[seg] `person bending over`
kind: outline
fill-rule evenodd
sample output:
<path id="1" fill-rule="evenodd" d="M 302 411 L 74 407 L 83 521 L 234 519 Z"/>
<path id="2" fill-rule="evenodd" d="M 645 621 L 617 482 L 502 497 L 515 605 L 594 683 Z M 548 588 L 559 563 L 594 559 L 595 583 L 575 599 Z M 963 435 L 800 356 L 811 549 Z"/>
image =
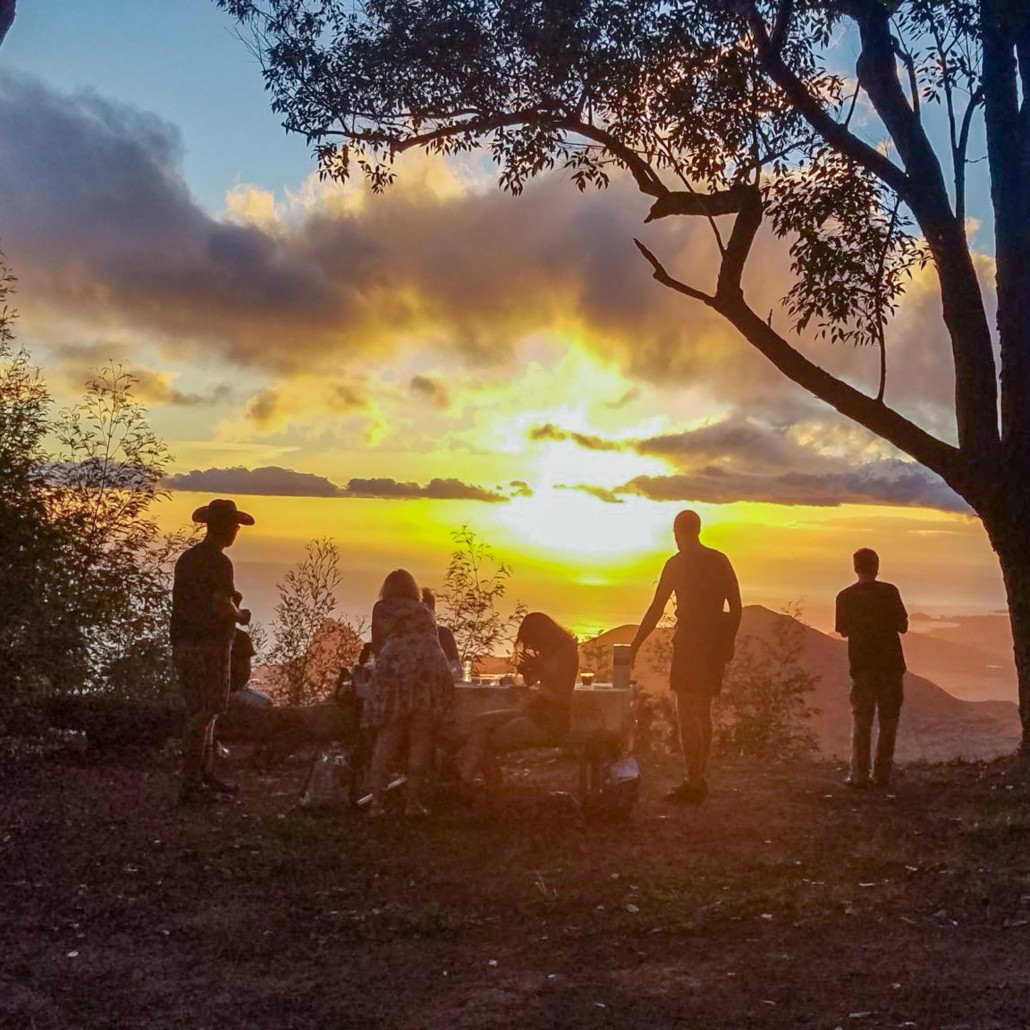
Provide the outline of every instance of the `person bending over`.
<path id="1" fill-rule="evenodd" d="M 516 666 L 528 685 L 540 684 L 526 702 L 516 707 L 484 713 L 475 720 L 470 738 L 458 755 L 457 767 L 463 783 L 472 783 L 487 754 L 498 754 L 527 747 L 558 745 L 568 733 L 570 706 L 578 672 L 578 645 L 575 637 L 543 612 L 530 612 L 522 621 L 516 639 Z"/>
<path id="2" fill-rule="evenodd" d="M 698 515 L 690 510 L 679 513 L 674 522 L 674 534 L 678 550 L 665 564 L 653 600 L 643 618 L 631 646 L 632 660 L 658 623 L 671 596 L 675 593 L 677 620 L 673 638 L 673 651 L 669 686 L 675 695 L 685 773 L 684 780 L 667 795 L 668 799 L 698 804 L 707 796 L 707 770 L 712 738 L 712 703 L 720 692 L 726 666 L 733 655 L 735 637 L 741 621 L 742 607 L 737 579 L 727 555 L 701 544 L 699 537 L 701 522 Z"/>

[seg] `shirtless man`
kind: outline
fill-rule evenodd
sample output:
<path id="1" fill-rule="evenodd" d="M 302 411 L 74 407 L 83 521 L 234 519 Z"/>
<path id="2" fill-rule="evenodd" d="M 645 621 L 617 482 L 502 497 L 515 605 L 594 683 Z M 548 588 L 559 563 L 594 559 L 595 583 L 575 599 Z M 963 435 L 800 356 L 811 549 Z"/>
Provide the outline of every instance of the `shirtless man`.
<path id="1" fill-rule="evenodd" d="M 743 611 L 737 579 L 727 555 L 701 544 L 699 537 L 701 522 L 698 514 L 689 510 L 679 513 L 674 522 L 674 534 L 679 551 L 665 563 L 652 603 L 644 616 L 631 646 L 632 659 L 657 625 L 671 596 L 675 593 L 677 617 L 669 684 L 676 697 L 679 731 L 685 770 L 684 781 L 667 794 L 668 799 L 699 804 L 707 795 L 706 772 L 712 740 L 712 703 L 721 690 L 725 668 L 733 655 L 735 639 Z"/>

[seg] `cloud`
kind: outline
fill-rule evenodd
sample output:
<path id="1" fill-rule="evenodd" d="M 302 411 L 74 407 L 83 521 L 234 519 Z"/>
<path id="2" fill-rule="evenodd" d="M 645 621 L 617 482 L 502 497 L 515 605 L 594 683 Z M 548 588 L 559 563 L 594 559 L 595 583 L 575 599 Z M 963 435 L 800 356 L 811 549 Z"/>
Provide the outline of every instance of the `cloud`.
<path id="1" fill-rule="evenodd" d="M 509 499 L 503 494 L 464 483 L 454 478 L 434 478 L 423 486 L 413 482 L 402 482 L 388 478 L 352 479 L 340 496 L 397 499 L 429 498 L 440 500 L 467 500 L 497 503 Z"/>
<path id="2" fill-rule="evenodd" d="M 562 430 L 552 424 L 546 424 L 532 428 L 529 433 L 529 438 L 534 441 L 546 441 L 559 442 L 570 441 L 585 449 L 603 451 L 617 451 L 626 449 L 626 444 L 617 441 L 578 432 Z"/>
<path id="3" fill-rule="evenodd" d="M 721 504 L 745 501 L 790 505 L 836 507 L 847 503 L 929 508 L 966 513 L 971 509 L 940 478 L 915 463 L 890 460 L 844 472 L 815 474 L 798 472 L 757 475 L 710 466 L 685 474 L 666 476 L 641 476 L 616 489 L 615 494 L 634 494 L 654 500 Z"/>
<path id="4" fill-rule="evenodd" d="M 491 503 L 503 502 L 528 490 L 525 484 L 512 484 L 516 489 L 510 494 L 497 490 L 489 490 L 451 478 L 434 478 L 424 485 L 387 478 L 351 479 L 346 486 L 340 486 L 325 477 L 276 466 L 268 466 L 250 469 L 241 466 L 230 468 L 212 468 L 169 476 L 164 479 L 162 486 L 171 490 L 206 493 L 214 495 L 239 495 L 352 498 L 463 500 Z"/>
<path id="5" fill-rule="evenodd" d="M 529 437 L 535 441 L 573 442 L 589 450 L 619 450 L 663 458 L 678 471 L 674 474 L 639 476 L 615 489 L 584 484 L 566 487 L 586 492 L 607 503 L 617 503 L 621 495 L 634 494 L 654 500 L 717 503 L 749 501 L 791 505 L 835 506 L 846 503 L 928 507 L 948 511 L 969 512 L 968 506 L 938 476 L 915 463 L 897 458 L 889 449 L 858 428 L 847 427 L 845 434 L 837 424 L 809 423 L 787 427 L 765 424 L 746 418 L 730 417 L 692 429 L 649 437 L 616 441 L 560 429 L 550 424 L 530 430 Z"/>
<path id="6" fill-rule="evenodd" d="M 231 390 L 226 384 L 218 384 L 205 391 L 196 392 L 184 391 L 174 385 L 174 376 L 169 373 L 137 367 L 128 369 L 137 380 L 132 392 L 136 399 L 145 404 L 179 407 L 199 407 L 223 404 L 231 397 Z"/>
<path id="7" fill-rule="evenodd" d="M 359 186 L 312 185 L 281 202 L 253 186 L 234 189 L 224 216 L 211 216 L 192 198 L 182 173 L 182 143 L 175 128 L 156 117 L 88 93 L 63 94 L 25 75 L 1 73 L 0 83 L 0 193 L 4 198 L 4 246 L 20 277 L 24 324 L 36 328 L 56 318 L 97 330 L 140 331 L 177 362 L 219 360 L 275 381 L 248 404 L 247 417 L 265 429 L 303 412 L 361 408 L 361 399 L 284 391 L 283 382 L 391 360 L 403 352 L 428 350 L 500 377 L 509 374 L 517 342 L 540 333 L 579 340 L 653 390 L 687 384 L 725 405 L 792 423 L 827 410 L 789 383 L 713 312 L 657 285 L 631 243 L 635 234 L 645 239 L 676 276 L 709 289 L 718 256 L 707 222 L 675 218 L 643 227 L 648 202 L 625 177 L 616 176 L 608 191 L 579 194 L 559 172 L 537 178 L 519 199 L 470 181 L 443 159 L 408 154 L 399 166 L 398 185 L 373 198 Z M 932 430 L 953 437 L 953 377 L 934 271 L 918 271 L 890 334 L 887 398 Z M 749 303 L 783 332 L 788 325 L 778 303 L 790 283 L 785 244 L 761 233 L 744 283 Z M 872 349 L 850 349 L 808 341 L 798 345 L 827 369 L 875 391 L 878 360 Z M 410 390 L 441 408 L 454 391 L 422 375 Z M 976 258 L 985 284 L 992 278 L 990 260 Z M 55 160 L 54 140 L 76 160 Z"/>
<path id="8" fill-rule="evenodd" d="M 584 484 L 573 485 L 563 484 L 557 484 L 556 489 L 574 490 L 586 493 L 605 503 L 614 504 L 620 504 L 625 503 L 625 498 L 621 496 L 615 491 L 604 487 Z"/>
<path id="9" fill-rule="evenodd" d="M 439 380 L 429 376 L 421 375 L 414 375 L 408 384 L 412 394 L 426 401 L 436 408 L 444 409 L 448 407 L 450 399 L 447 389 Z"/>
<path id="10" fill-rule="evenodd" d="M 241 466 L 230 468 L 210 468 L 166 477 L 163 486 L 168 489 L 186 492 L 200 492 L 214 495 L 237 494 L 264 496 L 341 497 L 341 489 L 327 478 L 315 474 L 299 472 L 277 466 L 268 466 L 250 469 Z"/>

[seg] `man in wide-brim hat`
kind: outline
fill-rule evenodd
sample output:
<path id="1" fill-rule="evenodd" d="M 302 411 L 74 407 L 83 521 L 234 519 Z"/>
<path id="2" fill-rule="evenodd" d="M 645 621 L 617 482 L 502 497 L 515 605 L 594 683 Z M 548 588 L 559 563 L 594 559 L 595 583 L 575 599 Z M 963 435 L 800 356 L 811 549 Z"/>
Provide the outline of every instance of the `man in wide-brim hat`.
<path id="1" fill-rule="evenodd" d="M 195 510 L 192 521 L 206 525 L 205 538 L 185 551 L 177 561 L 174 574 L 171 631 L 174 664 L 185 699 L 186 713 L 182 744 L 183 756 L 180 804 L 208 799 L 215 793 L 236 793 L 237 785 L 223 781 L 214 774 L 214 734 L 217 718 L 225 709 L 229 692 L 231 649 L 237 625 L 248 625 L 251 611 L 238 607 L 243 598 L 236 590 L 232 563 L 223 551 L 235 542 L 240 525 L 254 526 L 253 516 L 239 510 L 232 499 L 216 499 Z"/>

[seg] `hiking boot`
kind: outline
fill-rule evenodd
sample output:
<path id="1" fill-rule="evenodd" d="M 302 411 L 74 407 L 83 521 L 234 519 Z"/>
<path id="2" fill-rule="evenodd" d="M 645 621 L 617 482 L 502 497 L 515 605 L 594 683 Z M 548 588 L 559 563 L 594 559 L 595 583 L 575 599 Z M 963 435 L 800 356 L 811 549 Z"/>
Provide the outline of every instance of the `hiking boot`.
<path id="1" fill-rule="evenodd" d="M 853 789 L 866 790 L 870 785 L 870 781 L 867 779 L 861 779 L 850 776 L 845 779 L 844 784 L 847 787 Z"/>
<path id="2" fill-rule="evenodd" d="M 228 795 L 234 795 L 239 793 L 239 784 L 223 780 L 212 773 L 208 773 L 204 775 L 203 783 L 209 790 L 217 794 Z"/>

